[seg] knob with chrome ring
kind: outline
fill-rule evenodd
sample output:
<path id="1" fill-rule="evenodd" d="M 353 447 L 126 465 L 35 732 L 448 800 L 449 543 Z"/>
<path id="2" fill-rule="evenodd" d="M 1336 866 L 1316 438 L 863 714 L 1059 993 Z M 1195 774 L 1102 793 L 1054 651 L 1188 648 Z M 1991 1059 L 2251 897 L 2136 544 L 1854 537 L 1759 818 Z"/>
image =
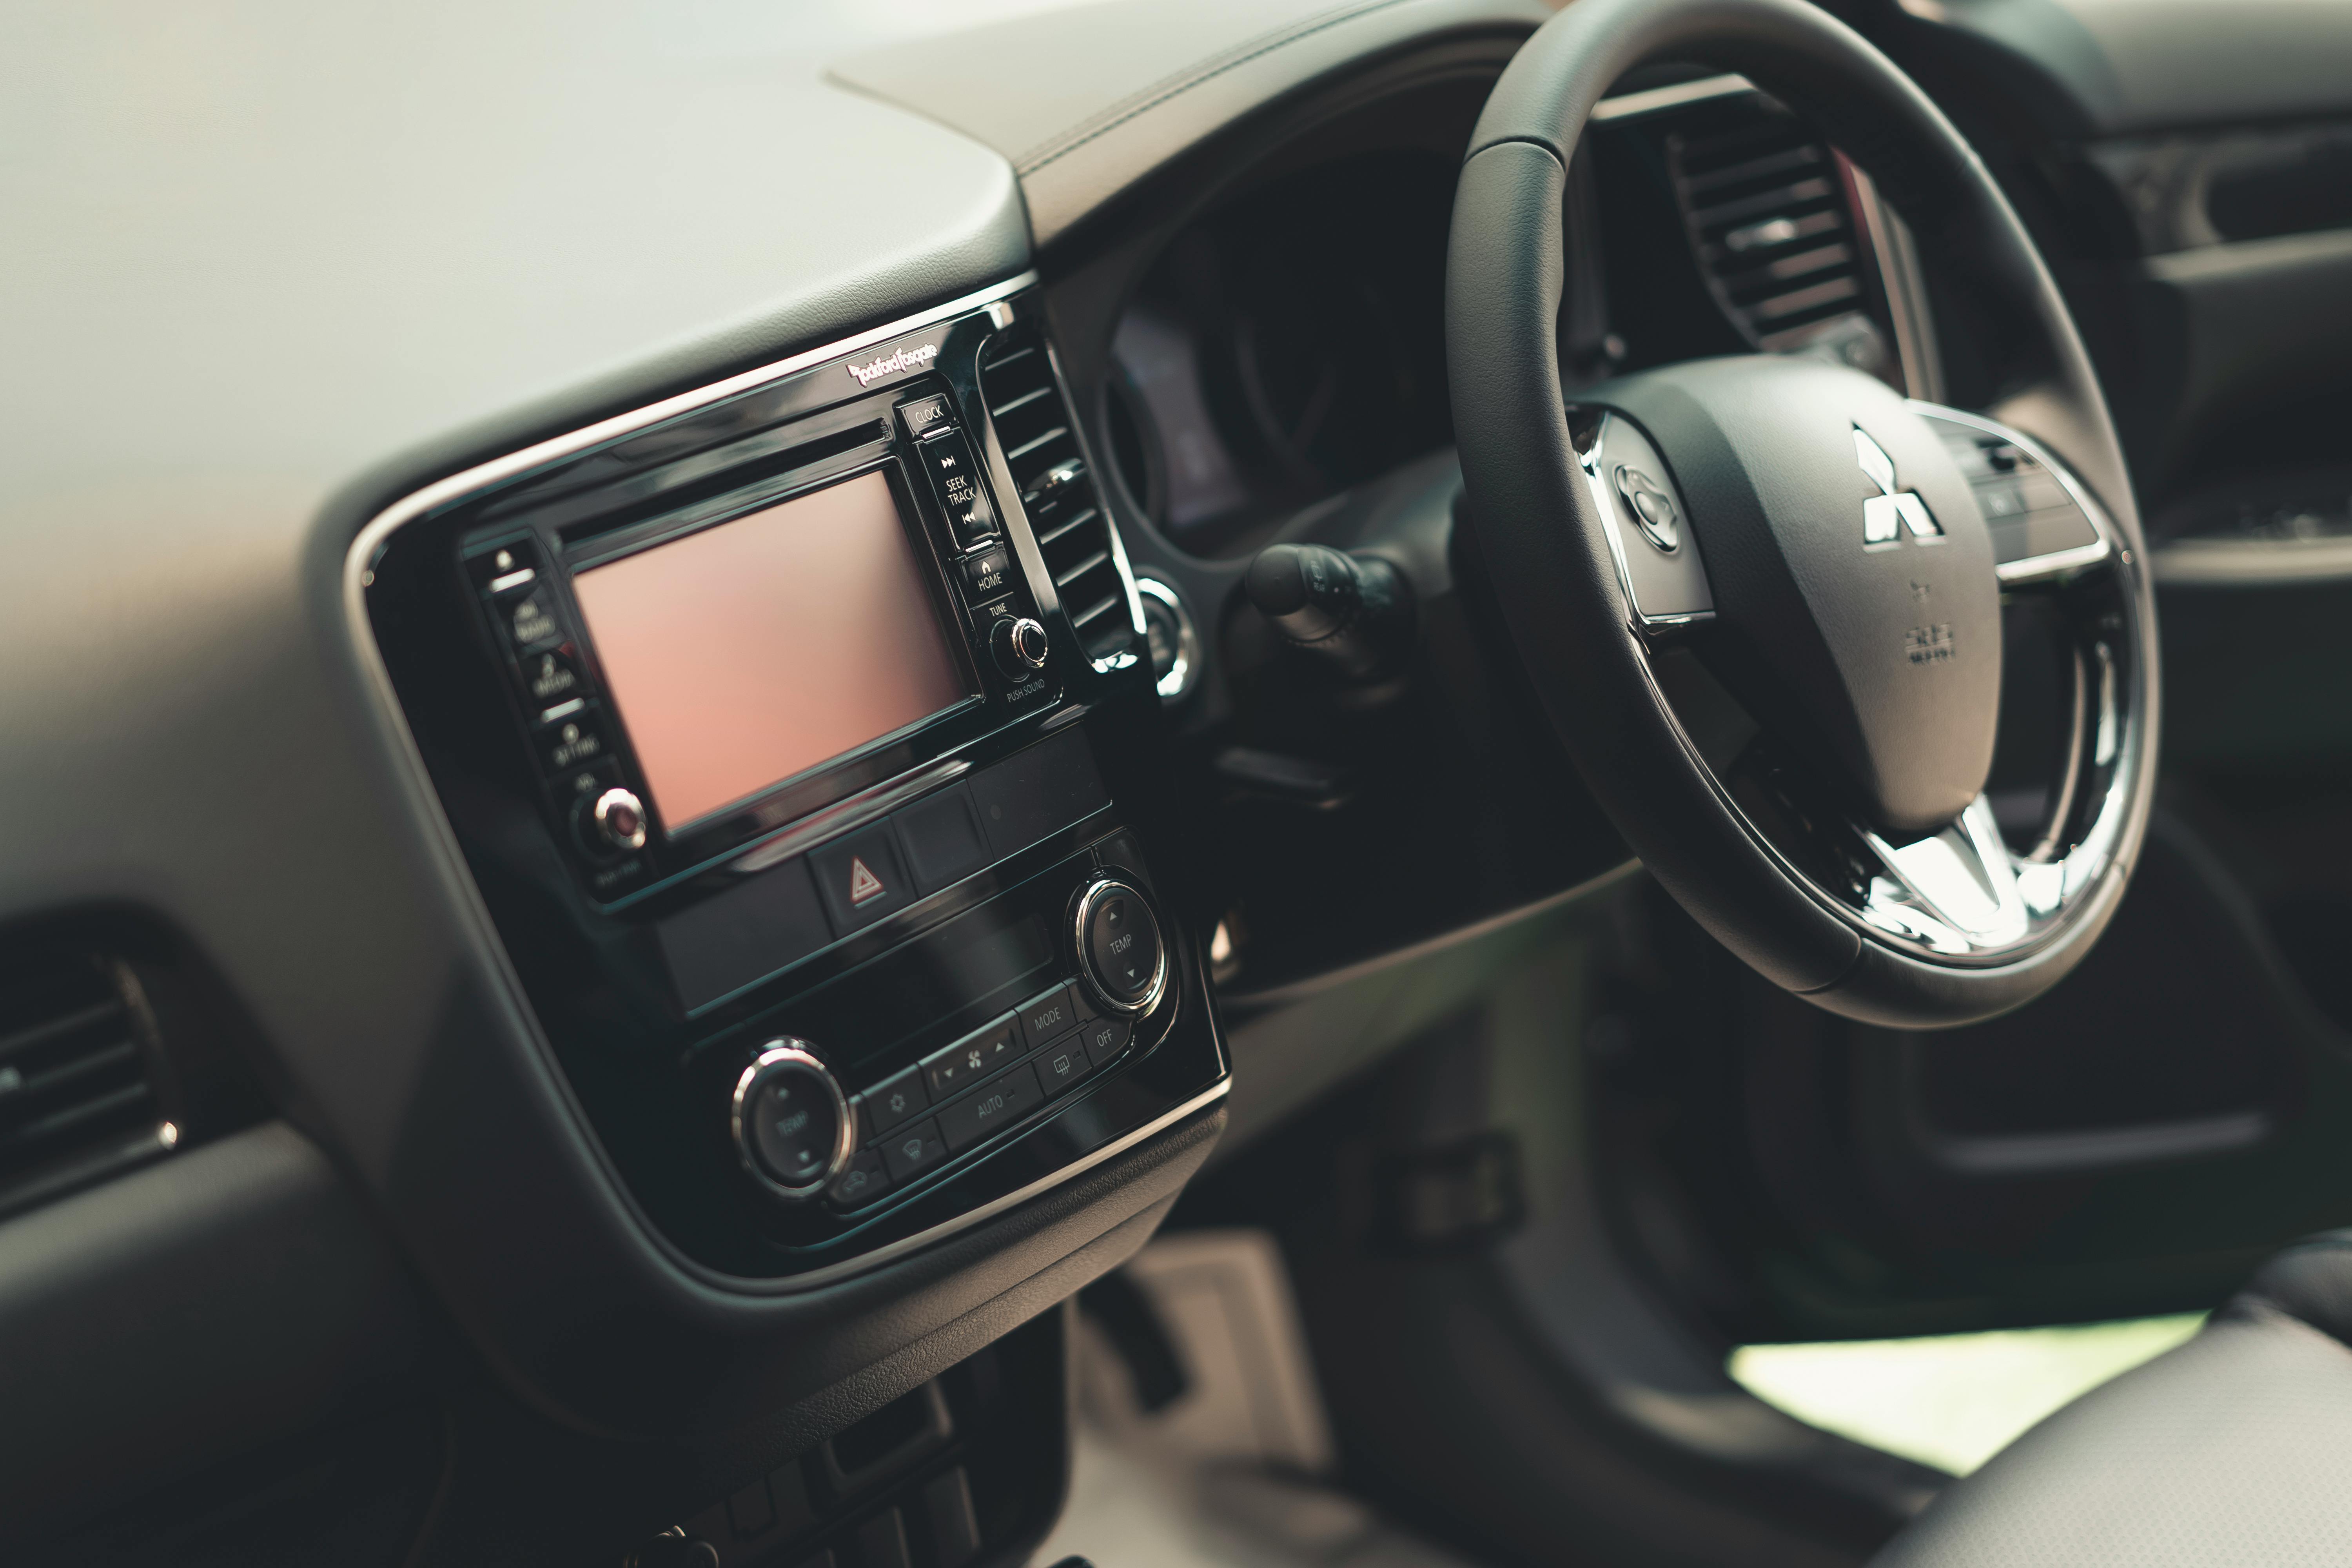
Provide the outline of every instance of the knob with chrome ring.
<path id="1" fill-rule="evenodd" d="M 991 650 L 997 666 L 1008 678 L 1017 680 L 1026 679 L 1043 669 L 1048 659 L 1049 643 L 1045 628 L 1034 618 L 1024 616 L 999 620 L 991 635 Z"/>
<path id="2" fill-rule="evenodd" d="M 855 1149 L 856 1134 L 853 1111 L 838 1083 L 807 1041 L 787 1037 L 769 1040 L 737 1079 L 730 1106 L 730 1131 L 743 1168 L 770 1195 L 795 1202 L 817 1195 L 846 1163 Z"/>

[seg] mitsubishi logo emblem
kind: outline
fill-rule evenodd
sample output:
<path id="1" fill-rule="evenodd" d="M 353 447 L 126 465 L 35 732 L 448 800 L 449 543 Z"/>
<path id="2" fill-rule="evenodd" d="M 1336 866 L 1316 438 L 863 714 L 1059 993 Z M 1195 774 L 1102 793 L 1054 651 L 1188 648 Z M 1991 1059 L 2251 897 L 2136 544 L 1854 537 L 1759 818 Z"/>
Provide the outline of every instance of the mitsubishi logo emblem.
<path id="1" fill-rule="evenodd" d="M 1912 535 L 1923 542 L 1941 542 L 1943 531 L 1916 492 L 1898 489 L 1895 464 L 1880 446 L 1857 425 L 1853 432 L 1859 468 L 1882 492 L 1864 502 L 1864 548 L 1886 548 L 1900 545 L 1902 529 L 1907 527 Z"/>

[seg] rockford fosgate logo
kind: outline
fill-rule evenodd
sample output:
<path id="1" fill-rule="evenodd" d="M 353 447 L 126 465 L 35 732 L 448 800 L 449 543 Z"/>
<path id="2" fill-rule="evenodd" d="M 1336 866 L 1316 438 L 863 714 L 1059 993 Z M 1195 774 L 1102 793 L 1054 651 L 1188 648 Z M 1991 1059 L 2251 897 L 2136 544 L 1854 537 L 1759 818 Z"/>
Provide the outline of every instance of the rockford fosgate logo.
<path id="1" fill-rule="evenodd" d="M 902 348 L 887 357 L 877 357 L 865 364 L 848 363 L 844 367 L 864 386 L 887 374 L 927 368 L 940 352 L 937 343 L 925 343 L 909 349 Z"/>

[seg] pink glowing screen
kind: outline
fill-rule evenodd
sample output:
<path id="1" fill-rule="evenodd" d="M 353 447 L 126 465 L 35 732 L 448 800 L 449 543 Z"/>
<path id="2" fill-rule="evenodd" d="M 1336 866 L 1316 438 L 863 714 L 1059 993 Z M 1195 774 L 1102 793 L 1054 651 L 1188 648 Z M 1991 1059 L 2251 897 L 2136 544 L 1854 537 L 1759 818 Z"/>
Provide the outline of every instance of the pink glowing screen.
<path id="1" fill-rule="evenodd" d="M 884 476 L 874 472 L 576 574 L 573 589 L 662 820 L 672 829 L 964 700 L 972 690 L 950 652 L 911 541 Z"/>

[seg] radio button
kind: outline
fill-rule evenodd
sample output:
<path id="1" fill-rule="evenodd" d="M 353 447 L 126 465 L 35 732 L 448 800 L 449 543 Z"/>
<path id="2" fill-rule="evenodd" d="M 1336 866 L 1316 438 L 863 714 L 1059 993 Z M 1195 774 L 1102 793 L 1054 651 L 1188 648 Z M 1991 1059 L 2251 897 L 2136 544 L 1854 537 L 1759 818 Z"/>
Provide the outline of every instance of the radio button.
<path id="1" fill-rule="evenodd" d="M 551 588 L 540 583 L 496 601 L 501 626 L 520 656 L 566 641 L 567 634 L 557 611 Z"/>
<path id="2" fill-rule="evenodd" d="M 600 711 L 583 705 L 568 712 L 560 710 L 543 721 L 537 731 L 535 743 L 542 769 L 550 773 L 567 773 L 603 760 L 611 752 Z"/>
<path id="3" fill-rule="evenodd" d="M 1044 625 L 1031 617 L 1018 616 L 995 622 L 990 637 L 991 652 L 998 667 L 1006 677 L 1016 681 L 1028 679 L 1045 667 L 1051 647 Z"/>
<path id="4" fill-rule="evenodd" d="M 543 710 L 585 695 L 586 686 L 573 648 L 567 644 L 541 652 L 523 655 L 519 661 L 527 700 L 534 709 Z"/>
<path id="5" fill-rule="evenodd" d="M 946 395 L 931 395 L 899 405 L 898 413 L 902 425 L 909 436 L 919 438 L 952 426 L 953 415 L 950 400 Z"/>
<path id="6" fill-rule="evenodd" d="M 467 557 L 466 564 L 468 574 L 478 588 L 486 593 L 505 593 L 530 582 L 537 576 L 541 562 L 537 542 L 527 535 L 504 542 Z"/>
<path id="7" fill-rule="evenodd" d="M 980 480 L 979 467 L 969 444 L 960 432 L 950 430 L 917 445 L 917 461 L 924 468 L 940 507 L 947 515 L 959 545 L 971 545 L 996 533 L 994 513 Z"/>
<path id="8" fill-rule="evenodd" d="M 1001 544 L 962 562 L 961 568 L 967 589 L 974 599 L 992 598 L 1005 593 L 1010 584 L 1011 567 L 1008 552 Z"/>
<path id="9" fill-rule="evenodd" d="M 878 1145 L 891 1179 L 900 1184 L 942 1162 L 950 1151 L 937 1121 L 926 1121 L 891 1134 Z"/>
<path id="10" fill-rule="evenodd" d="M 647 821 L 642 804 L 633 793 L 620 786 L 603 791 L 588 807 L 588 824 L 601 841 L 613 849 L 625 852 L 643 848 L 647 839 Z"/>
<path id="11" fill-rule="evenodd" d="M 866 1092 L 860 1100 L 869 1134 L 882 1133 L 927 1110 L 930 1102 L 924 1089 L 920 1067 L 910 1067 Z"/>

